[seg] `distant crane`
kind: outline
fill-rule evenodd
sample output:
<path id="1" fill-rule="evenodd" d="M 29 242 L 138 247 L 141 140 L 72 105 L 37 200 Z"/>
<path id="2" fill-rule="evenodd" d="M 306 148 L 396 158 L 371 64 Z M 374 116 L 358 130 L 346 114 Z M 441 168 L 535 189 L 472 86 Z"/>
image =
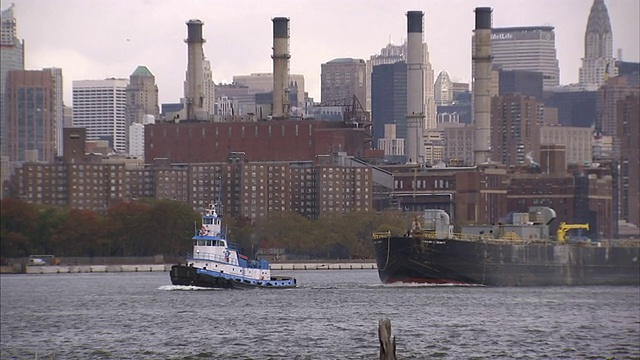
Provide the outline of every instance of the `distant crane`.
<path id="1" fill-rule="evenodd" d="M 343 111 L 343 122 L 346 126 L 364 129 L 367 138 L 365 141 L 365 147 L 371 148 L 372 142 L 372 124 L 370 116 L 370 112 L 365 110 L 356 95 L 351 96 L 353 97 L 333 100 L 322 102 L 315 107 L 341 107 Z"/>

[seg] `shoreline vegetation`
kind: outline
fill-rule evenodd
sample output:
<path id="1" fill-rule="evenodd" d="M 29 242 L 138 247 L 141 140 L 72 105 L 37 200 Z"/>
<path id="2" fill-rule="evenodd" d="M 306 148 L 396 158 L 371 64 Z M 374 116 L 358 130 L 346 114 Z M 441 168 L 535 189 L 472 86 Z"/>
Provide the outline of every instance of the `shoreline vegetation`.
<path id="1" fill-rule="evenodd" d="M 11 265 L 7 259 L 30 257 L 35 254 L 45 254 L 61 259 L 60 264 L 72 257 L 108 258 L 121 257 L 152 257 L 162 253 L 166 262 L 176 262 L 192 250 L 192 238 L 201 215 L 185 203 L 169 200 L 142 199 L 137 201 L 117 203 L 103 212 L 32 204 L 16 199 L 2 199 L 0 217 L 0 265 Z M 385 231 L 400 234 L 404 232 L 408 214 L 395 210 L 381 212 L 369 211 L 342 213 L 325 212 L 314 219 L 292 212 L 270 212 L 267 216 L 259 218 L 236 217 L 225 213 L 226 235 L 241 253 L 251 258 L 261 257 L 276 263 L 279 259 L 293 261 L 306 261 L 310 259 L 338 259 L 373 258 L 373 248 L 370 241 L 372 232 Z"/>

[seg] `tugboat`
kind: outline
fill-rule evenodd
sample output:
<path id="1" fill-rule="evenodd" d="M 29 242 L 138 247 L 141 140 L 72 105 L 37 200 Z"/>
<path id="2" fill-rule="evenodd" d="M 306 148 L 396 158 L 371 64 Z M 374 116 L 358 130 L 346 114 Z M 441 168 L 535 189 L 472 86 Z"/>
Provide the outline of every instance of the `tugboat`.
<path id="1" fill-rule="evenodd" d="M 218 207 L 217 203 L 211 203 L 203 214 L 201 227 L 192 238 L 193 248 L 193 254 L 187 256 L 185 264 L 172 265 L 170 276 L 172 284 L 210 288 L 247 289 L 254 288 L 271 288 L 276 289 L 295 288 L 298 284 L 295 278 L 287 276 L 272 276 L 269 262 L 263 259 L 257 260 L 251 260 L 246 256 L 240 253 L 237 246 L 227 240 L 222 230 L 222 215 L 218 213 Z"/>

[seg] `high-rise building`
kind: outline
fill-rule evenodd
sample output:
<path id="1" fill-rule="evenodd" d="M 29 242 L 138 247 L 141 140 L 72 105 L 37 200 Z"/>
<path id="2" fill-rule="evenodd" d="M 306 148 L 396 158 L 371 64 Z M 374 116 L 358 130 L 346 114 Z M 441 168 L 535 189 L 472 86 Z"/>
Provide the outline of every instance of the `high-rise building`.
<path id="1" fill-rule="evenodd" d="M 595 126 L 596 120 L 596 115 L 597 91 L 583 91 L 578 88 L 574 91 L 569 88 L 560 87 L 564 91 L 555 91 L 546 96 L 544 102 L 546 107 L 558 108 L 558 116 L 559 124 L 564 126 L 587 127 Z"/>
<path id="2" fill-rule="evenodd" d="M 629 95 L 640 95 L 640 85 L 638 81 L 638 77 L 631 75 L 625 76 L 618 76 L 610 78 L 597 90 L 597 105 L 596 130 L 606 135 L 616 136 L 616 102 L 623 99 Z M 617 153 L 617 149 L 614 149 L 614 157 Z"/>
<path id="3" fill-rule="evenodd" d="M 17 31 L 16 20 L 13 13 L 14 3 L 6 9 L 1 11 L 0 24 L 0 82 L 0 153 L 3 155 L 8 155 L 7 140 L 5 136 L 5 117 L 4 113 L 5 91 L 5 86 L 7 73 L 12 70 L 24 70 L 24 41 L 17 38 Z"/>
<path id="4" fill-rule="evenodd" d="M 374 66 L 371 78 L 372 105 L 371 112 L 371 116 L 373 124 L 373 135 L 374 143 L 378 144 L 380 139 L 385 138 L 385 129 L 388 124 L 395 124 L 394 134 L 397 134 L 397 138 L 406 139 L 407 129 L 405 118 L 407 105 L 407 64 L 403 61 L 394 63 L 378 65 Z"/>
<path id="5" fill-rule="evenodd" d="M 53 162 L 58 152 L 58 145 L 61 139 L 62 105 L 62 90 L 60 69 L 45 69 L 38 71 L 14 70 L 7 73 L 5 110 L 6 124 L 6 136 L 10 161 L 34 161 Z M 34 154 L 29 157 L 27 153 Z"/>
<path id="6" fill-rule="evenodd" d="M 498 88 L 499 95 L 512 94 L 518 93 L 522 95 L 534 97 L 539 100 L 543 100 L 543 75 L 541 72 L 537 72 L 525 70 L 499 70 L 498 73 L 499 83 Z"/>
<path id="7" fill-rule="evenodd" d="M 567 164 L 576 164 L 580 165 L 591 164 L 593 157 L 593 135 L 590 128 L 553 125 L 546 124 L 538 126 L 532 127 L 532 131 L 534 139 L 531 157 L 540 164 L 540 152 L 543 147 L 558 144 L 564 145 L 564 162 Z M 545 108 L 545 113 L 550 109 Z"/>
<path id="8" fill-rule="evenodd" d="M 374 66 L 386 64 L 393 64 L 399 62 L 406 62 L 406 41 L 401 45 L 394 45 L 390 43 L 380 50 L 380 54 L 372 55 L 367 62 L 367 93 L 366 110 L 372 110 L 372 105 L 371 101 L 372 93 L 372 81 L 371 79 Z"/>
<path id="9" fill-rule="evenodd" d="M 143 124 L 147 115 L 155 119 L 159 118 L 158 86 L 155 83 L 155 78 L 146 66 L 138 66 L 130 76 L 128 85 L 126 89 L 127 95 L 126 115 L 127 137 L 127 152 L 133 155 L 130 146 L 132 143 L 130 127 L 135 124 Z M 132 144 L 136 144 L 135 140 Z"/>
<path id="10" fill-rule="evenodd" d="M 130 76 L 127 88 L 127 126 L 136 123 L 142 123 L 144 115 L 152 115 L 157 119 L 159 115 L 158 87 L 155 82 L 155 77 L 146 66 L 138 66 Z"/>
<path id="11" fill-rule="evenodd" d="M 423 43 L 424 80 L 424 87 L 425 95 L 424 93 L 425 117 L 425 130 L 432 130 L 436 129 L 437 125 L 436 119 L 437 115 L 437 110 L 434 95 L 435 95 L 434 86 L 435 79 L 434 76 L 434 71 L 430 62 L 428 47 L 427 43 Z"/>
<path id="12" fill-rule="evenodd" d="M 523 70 L 534 71 L 543 73 L 543 87 L 550 88 L 559 86 L 559 65 L 556 53 L 554 27 L 548 26 L 532 26 L 530 27 L 514 27 L 492 28 L 491 31 L 492 64 L 504 70 Z"/>
<path id="13" fill-rule="evenodd" d="M 434 87 L 434 96 L 436 105 L 448 105 L 452 104 L 453 100 L 453 84 L 447 72 L 443 70 L 439 74 L 436 80 Z"/>
<path id="14" fill-rule="evenodd" d="M 87 140 L 109 140 L 110 148 L 117 152 L 126 152 L 127 145 L 126 140 L 126 132 L 128 128 L 126 121 L 126 113 L 127 97 L 126 91 L 128 83 L 127 79 L 110 78 L 103 80 L 85 80 L 73 81 L 72 85 L 73 117 L 73 126 L 86 128 Z"/>
<path id="15" fill-rule="evenodd" d="M 399 62 L 406 62 L 407 50 L 406 40 L 402 45 L 397 45 L 389 44 L 381 50 L 379 54 L 372 55 L 367 62 L 367 110 L 373 109 L 373 105 L 371 99 L 372 95 L 371 82 L 372 71 L 374 66 L 385 64 L 393 64 Z M 429 60 L 428 44 L 423 43 L 423 54 L 424 86 L 425 98 L 424 102 L 425 106 L 425 129 L 436 129 L 436 124 L 437 111 L 436 106 L 434 85 L 434 74 L 433 69 Z"/>
<path id="16" fill-rule="evenodd" d="M 62 68 L 46 68 L 42 70 L 50 71 L 53 78 L 54 86 L 53 96 L 55 117 L 56 119 L 56 132 L 55 136 L 56 148 L 56 156 L 62 156 L 63 152 L 63 128 L 65 127 L 64 120 L 65 112 L 64 114 L 63 85 Z"/>
<path id="17" fill-rule="evenodd" d="M 377 149 L 384 151 L 384 158 L 391 162 L 398 162 L 405 163 L 405 146 L 403 138 L 398 138 L 396 132 L 397 124 L 384 124 L 384 136 L 377 140 Z"/>
<path id="18" fill-rule="evenodd" d="M 445 159 L 450 165 L 457 166 L 472 166 L 474 162 L 474 137 L 475 129 L 472 124 L 465 124 L 451 125 L 444 127 L 445 151 Z"/>
<path id="19" fill-rule="evenodd" d="M 248 87 L 249 93 L 269 93 L 273 91 L 274 83 L 273 73 L 252 73 L 248 75 L 233 75 L 233 83 L 236 84 Z M 305 88 L 305 83 L 304 76 L 300 74 L 289 74 L 289 89 L 291 90 L 295 89 L 296 93 L 297 103 L 291 103 L 292 107 L 304 108 Z M 224 94 L 231 97 L 232 95 L 228 94 Z"/>
<path id="20" fill-rule="evenodd" d="M 536 134 L 540 133 L 535 129 L 544 123 L 544 107 L 543 102 L 531 97 L 516 94 L 514 95 L 504 95 L 492 98 L 491 109 L 491 160 L 507 165 L 513 165 L 524 164 L 526 160 L 526 155 L 536 149 Z"/>
<path id="21" fill-rule="evenodd" d="M 128 154 L 133 157 L 144 159 L 144 129 L 145 125 L 151 124 L 155 124 L 155 117 L 152 115 L 143 115 L 142 121 L 131 124 L 128 129 L 128 147 L 129 149 Z"/>
<path id="22" fill-rule="evenodd" d="M 361 104 L 366 102 L 366 65 L 365 61 L 361 59 L 345 58 L 338 58 L 325 63 L 321 64 L 321 102 L 339 101 L 345 99 L 350 99 L 355 95 Z"/>
<path id="23" fill-rule="evenodd" d="M 640 97 L 631 95 L 617 102 L 617 131 L 620 135 L 620 185 L 619 189 L 620 193 L 619 197 L 620 209 L 619 220 L 623 219 L 640 227 L 640 181 L 637 180 L 640 178 L 640 124 L 638 120 L 640 117 Z"/>
<path id="24" fill-rule="evenodd" d="M 611 24 L 607 9 L 604 0 L 594 0 L 591 8 L 586 27 L 584 45 L 585 53 L 579 73 L 579 84 L 588 90 L 595 90 L 606 82 L 606 78 L 617 76 L 617 69 L 613 55 L 613 41 Z"/>

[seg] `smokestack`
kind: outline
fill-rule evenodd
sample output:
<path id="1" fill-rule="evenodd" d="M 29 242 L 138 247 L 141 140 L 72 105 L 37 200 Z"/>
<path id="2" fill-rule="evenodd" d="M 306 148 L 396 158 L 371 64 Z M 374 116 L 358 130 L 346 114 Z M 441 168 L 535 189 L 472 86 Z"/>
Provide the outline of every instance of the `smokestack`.
<path id="1" fill-rule="evenodd" d="M 289 73 L 289 61 L 290 57 L 289 50 L 289 19 L 284 17 L 277 17 L 272 19 L 273 25 L 273 76 L 274 80 L 273 93 L 273 108 L 272 115 L 274 119 L 278 119 L 289 118 L 290 114 L 289 93 L 288 89 Z"/>
<path id="2" fill-rule="evenodd" d="M 406 147 L 407 163 L 422 163 L 424 160 L 424 152 L 423 135 L 424 131 L 425 115 L 424 111 L 425 107 L 424 101 L 425 97 L 424 76 L 423 39 L 423 19 L 424 13 L 421 11 L 409 11 L 407 14 L 407 26 L 408 30 L 407 43 L 407 112 L 406 116 L 407 128 Z"/>
<path id="3" fill-rule="evenodd" d="M 185 41 L 188 47 L 187 82 L 187 94 L 185 94 L 185 98 L 187 114 L 187 120 L 206 120 L 206 113 L 204 107 L 204 75 L 203 62 L 204 58 L 203 47 L 204 40 L 202 36 L 202 27 L 204 24 L 201 20 L 193 19 L 186 22 L 188 29 L 188 37 Z"/>
<path id="4" fill-rule="evenodd" d="M 491 45 L 492 9 L 488 7 L 477 7 L 475 10 L 475 46 L 472 59 L 475 67 L 475 76 L 473 84 L 473 105 L 474 109 L 473 116 L 475 128 L 474 144 L 474 164 L 478 165 L 490 161 L 491 149 L 491 122 L 490 118 L 491 102 L 490 90 L 491 80 L 491 62 L 492 64 Z"/>

